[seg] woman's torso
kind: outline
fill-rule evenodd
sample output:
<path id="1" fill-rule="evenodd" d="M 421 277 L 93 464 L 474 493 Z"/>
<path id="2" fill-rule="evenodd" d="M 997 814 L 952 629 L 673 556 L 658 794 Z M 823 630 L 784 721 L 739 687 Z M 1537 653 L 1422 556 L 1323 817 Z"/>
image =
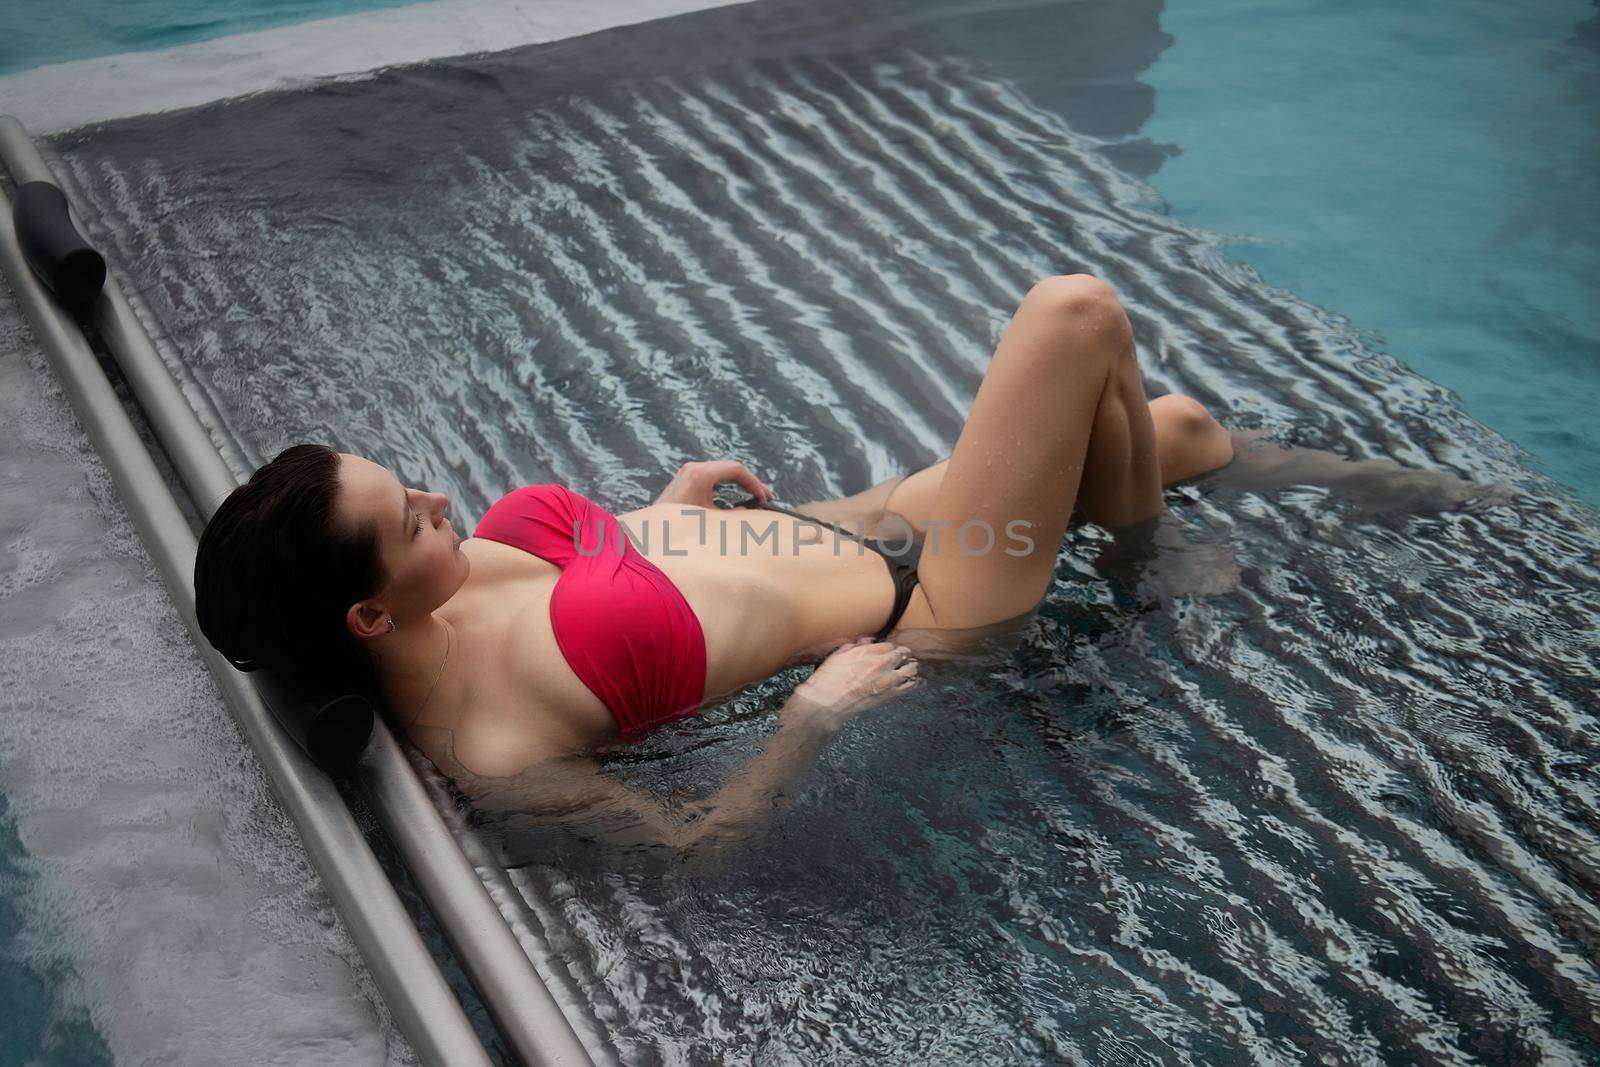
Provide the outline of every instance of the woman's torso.
<path id="1" fill-rule="evenodd" d="M 713 701 L 763 679 L 790 664 L 815 657 L 843 637 L 878 629 L 892 610 L 893 587 L 881 557 L 806 520 L 765 510 L 704 508 L 673 503 L 655 505 L 616 515 L 634 547 L 678 587 L 704 632 L 707 663 L 703 699 Z M 458 750 L 464 736 L 478 729 L 529 738 L 551 758 L 615 741 L 619 733 L 614 715 L 569 666 L 556 642 L 549 602 L 563 569 L 522 549 L 477 537 L 461 545 L 473 565 L 467 582 L 438 613 L 455 627 L 460 641 L 457 672 L 428 716 L 431 722 L 451 722 Z M 413 732 L 428 755 L 439 743 L 436 730 Z"/>

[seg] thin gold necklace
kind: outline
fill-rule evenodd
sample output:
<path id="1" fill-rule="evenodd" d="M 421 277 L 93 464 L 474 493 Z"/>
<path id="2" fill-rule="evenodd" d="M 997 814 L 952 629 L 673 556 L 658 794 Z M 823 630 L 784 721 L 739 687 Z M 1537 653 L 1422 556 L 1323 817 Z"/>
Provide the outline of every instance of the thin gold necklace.
<path id="1" fill-rule="evenodd" d="M 439 620 L 445 625 L 447 633 L 447 643 L 444 656 L 428 693 L 412 720 L 410 725 L 415 726 L 436 691 L 448 662 L 453 636 L 453 627 L 444 619 Z"/>

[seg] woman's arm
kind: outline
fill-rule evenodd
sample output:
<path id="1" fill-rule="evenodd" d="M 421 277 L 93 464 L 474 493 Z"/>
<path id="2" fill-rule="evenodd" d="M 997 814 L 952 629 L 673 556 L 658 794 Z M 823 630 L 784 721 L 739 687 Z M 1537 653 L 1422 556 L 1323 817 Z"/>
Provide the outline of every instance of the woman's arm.
<path id="1" fill-rule="evenodd" d="M 592 759 L 553 760 L 535 764 L 514 777 L 498 781 L 494 792 L 476 799 L 482 807 L 514 812 L 537 821 L 596 831 L 616 845 L 665 845 L 684 855 L 702 848 L 741 841 L 764 826 L 769 816 L 791 798 L 799 781 L 848 719 L 918 685 L 917 665 L 905 647 L 859 639 L 836 650 L 795 692 L 780 711 L 778 732 L 712 796 L 673 807 L 605 775 Z"/>
<path id="2" fill-rule="evenodd" d="M 706 844 L 717 845 L 737 842 L 764 828 L 767 819 L 792 799 L 801 780 L 847 719 L 832 709 L 814 704 L 798 690 L 779 712 L 779 730 L 763 744 L 761 752 L 745 763 L 716 793 L 704 800 L 684 805 L 669 842 L 681 853 L 689 853 Z"/>

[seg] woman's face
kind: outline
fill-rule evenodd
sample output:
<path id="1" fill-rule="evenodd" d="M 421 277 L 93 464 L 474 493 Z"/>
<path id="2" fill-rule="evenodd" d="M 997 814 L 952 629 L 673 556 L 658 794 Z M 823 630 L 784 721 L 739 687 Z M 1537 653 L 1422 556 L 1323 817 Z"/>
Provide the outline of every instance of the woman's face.
<path id="1" fill-rule="evenodd" d="M 354 526 L 369 524 L 375 529 L 377 545 L 388 580 L 384 588 L 353 612 L 352 629 L 388 629 L 385 615 L 393 617 L 399 626 L 423 617 L 443 604 L 463 585 L 470 571 L 470 561 L 460 549 L 461 540 L 445 516 L 448 496 L 404 486 L 387 468 L 356 455 L 340 454 L 340 510 L 344 520 Z"/>

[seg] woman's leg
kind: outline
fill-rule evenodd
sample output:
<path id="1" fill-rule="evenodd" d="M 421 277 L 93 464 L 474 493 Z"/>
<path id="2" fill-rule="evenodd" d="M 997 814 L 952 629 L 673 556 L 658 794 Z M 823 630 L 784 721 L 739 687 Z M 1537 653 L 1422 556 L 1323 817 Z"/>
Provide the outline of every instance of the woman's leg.
<path id="1" fill-rule="evenodd" d="M 1136 365 L 1131 327 L 1110 286 L 1091 277 L 1078 275 L 1046 279 L 1031 289 L 1004 333 L 927 511 L 928 538 L 919 565 L 919 583 L 901 628 L 968 629 L 1015 617 L 1032 609 L 1049 586 L 1061 540 L 1076 504 L 1087 520 L 1118 529 L 1159 514 L 1163 473 L 1154 422 Z"/>
<path id="2" fill-rule="evenodd" d="M 1412 469 L 1386 459 L 1354 461 L 1326 451 L 1275 445 L 1258 430 L 1228 431 L 1196 400 L 1174 393 L 1148 401 L 1156 432 L 1163 488 L 1205 474 L 1201 484 L 1262 492 L 1297 485 L 1321 485 L 1351 494 L 1359 509 L 1369 511 L 1428 511 L 1459 507 L 1474 511 L 1499 504 L 1514 497 L 1514 490 L 1499 483 L 1479 484 L 1448 472 Z M 898 475 L 850 497 L 810 502 L 799 507 L 854 532 L 862 525 L 870 536 L 880 520 L 893 513 L 924 533 L 949 462 L 947 458 L 908 474 Z"/>
<path id="3" fill-rule="evenodd" d="M 1162 484 L 1164 488 L 1228 464 L 1234 454 L 1230 435 L 1198 401 L 1186 396 L 1170 394 L 1147 402 L 1156 436 Z M 874 535 L 881 520 L 890 514 L 900 517 L 924 534 L 950 461 L 948 457 L 914 472 L 898 475 L 851 496 L 809 502 L 795 506 L 799 511 L 839 525 L 844 530 Z M 900 537 L 904 531 L 894 527 L 885 531 L 886 536 Z"/>
<path id="4" fill-rule="evenodd" d="M 1232 436 L 1198 401 L 1183 395 L 1169 394 L 1147 402 L 1155 431 L 1163 488 L 1227 465 L 1233 456 Z M 835 522 L 853 531 L 865 519 L 870 533 L 873 520 L 888 512 L 902 517 L 919 531 L 924 531 L 950 460 L 945 458 L 911 473 L 898 475 L 851 496 L 798 504 L 796 509 Z"/>
<path id="5" fill-rule="evenodd" d="M 1359 511 L 1434 511 L 1467 505 L 1469 511 L 1504 503 L 1514 492 L 1502 483 L 1476 484 L 1449 472 L 1408 468 L 1388 459 L 1351 460 L 1323 450 L 1281 446 L 1265 439 L 1262 430 L 1232 432 L 1236 461 L 1206 480 L 1210 484 L 1260 492 L 1295 485 L 1323 485 L 1350 495 Z"/>

